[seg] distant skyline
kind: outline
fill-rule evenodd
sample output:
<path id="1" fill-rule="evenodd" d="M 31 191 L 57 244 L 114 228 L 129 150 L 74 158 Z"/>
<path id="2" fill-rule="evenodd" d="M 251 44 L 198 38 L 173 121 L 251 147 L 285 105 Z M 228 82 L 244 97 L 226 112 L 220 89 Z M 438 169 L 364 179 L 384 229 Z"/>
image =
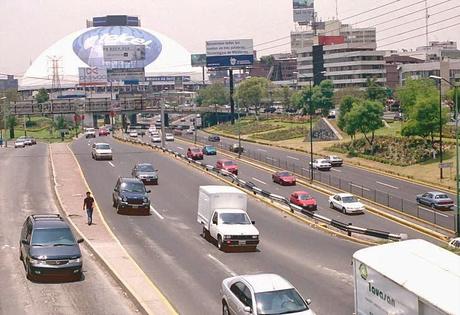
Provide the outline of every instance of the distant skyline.
<path id="1" fill-rule="evenodd" d="M 290 51 L 289 32 L 296 29 L 292 20 L 292 0 L 132 0 L 128 1 L 116 0 L 80 0 L 76 1 L 48 0 L 0 0 L 0 12 L 2 12 L 2 25 L 0 29 L 0 73 L 8 73 L 20 76 L 26 71 L 30 63 L 45 49 L 68 34 L 86 27 L 86 20 L 96 16 L 115 14 L 122 14 L 139 16 L 143 27 L 160 32 L 175 40 L 191 52 L 204 52 L 206 39 L 253 38 L 259 56 L 273 53 Z M 419 0 L 396 1 L 392 0 L 354 0 L 352 6 L 350 1 L 338 0 L 338 15 L 340 19 L 357 27 L 369 27 L 376 26 L 379 49 L 413 49 L 426 44 L 424 35 L 398 43 L 394 43 L 400 40 L 424 33 L 424 2 Z M 460 0 L 427 0 L 430 14 L 429 31 L 443 28 L 460 22 Z M 334 18 L 336 14 L 336 0 L 315 0 L 315 7 L 319 18 L 323 20 Z M 460 24 L 447 29 L 429 34 L 429 41 L 460 40 Z M 259 44 L 284 37 L 284 39 L 263 45 Z M 359 14 L 380 6 L 384 6 L 379 9 Z"/>

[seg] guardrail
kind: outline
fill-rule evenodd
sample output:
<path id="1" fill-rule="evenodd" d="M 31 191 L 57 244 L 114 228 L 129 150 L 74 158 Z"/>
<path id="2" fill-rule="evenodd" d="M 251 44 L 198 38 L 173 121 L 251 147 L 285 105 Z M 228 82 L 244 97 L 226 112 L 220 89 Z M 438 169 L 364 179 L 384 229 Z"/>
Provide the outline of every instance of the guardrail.
<path id="1" fill-rule="evenodd" d="M 152 143 L 146 143 L 138 139 L 134 139 L 113 135 L 114 138 L 122 141 L 139 144 L 160 150 L 172 154 L 176 157 L 179 157 L 204 169 L 229 178 L 239 186 L 255 194 L 260 195 L 280 204 L 289 207 L 291 212 L 299 212 L 313 219 L 327 224 L 340 230 L 345 232 L 350 236 L 354 233 L 361 234 L 382 239 L 398 241 L 408 238 L 406 234 L 396 234 L 384 231 L 355 226 L 350 223 L 346 223 L 320 215 L 314 212 L 291 203 L 287 198 L 272 193 L 258 187 L 253 183 L 249 181 L 244 181 L 237 176 L 224 170 L 217 170 L 214 166 L 194 160 L 181 153 L 160 146 Z"/>

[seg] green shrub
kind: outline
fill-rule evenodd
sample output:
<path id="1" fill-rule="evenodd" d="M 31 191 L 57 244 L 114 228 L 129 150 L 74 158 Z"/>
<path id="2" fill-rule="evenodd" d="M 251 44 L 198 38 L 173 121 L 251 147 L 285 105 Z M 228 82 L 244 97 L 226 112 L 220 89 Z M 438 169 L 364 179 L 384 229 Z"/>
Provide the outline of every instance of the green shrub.
<path id="1" fill-rule="evenodd" d="M 250 138 L 257 139 L 272 141 L 279 141 L 297 138 L 304 137 L 307 133 L 309 129 L 309 128 L 305 126 L 296 126 L 294 127 L 281 129 L 279 130 L 262 133 L 260 133 L 250 136 Z"/>

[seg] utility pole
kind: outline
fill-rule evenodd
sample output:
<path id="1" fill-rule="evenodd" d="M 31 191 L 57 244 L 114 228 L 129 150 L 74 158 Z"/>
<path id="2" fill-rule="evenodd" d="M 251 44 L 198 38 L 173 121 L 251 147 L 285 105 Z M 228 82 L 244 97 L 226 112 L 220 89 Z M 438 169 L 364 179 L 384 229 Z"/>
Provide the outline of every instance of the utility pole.
<path id="1" fill-rule="evenodd" d="M 23 118 L 23 124 L 24 132 L 24 136 L 27 136 L 26 125 L 26 115 L 24 115 Z"/>
<path id="2" fill-rule="evenodd" d="M 233 69 L 230 68 L 229 71 L 229 77 L 230 95 L 230 102 L 231 120 L 231 121 L 232 126 L 235 122 L 234 113 L 235 115 L 234 100 L 233 96 L 234 92 L 234 84 L 233 73 Z"/>
<path id="3" fill-rule="evenodd" d="M 161 107 L 160 111 L 161 121 L 161 145 L 164 149 L 165 145 L 165 123 L 164 106 L 164 101 L 163 96 L 164 95 L 160 94 L 161 98 L 160 103 Z"/>

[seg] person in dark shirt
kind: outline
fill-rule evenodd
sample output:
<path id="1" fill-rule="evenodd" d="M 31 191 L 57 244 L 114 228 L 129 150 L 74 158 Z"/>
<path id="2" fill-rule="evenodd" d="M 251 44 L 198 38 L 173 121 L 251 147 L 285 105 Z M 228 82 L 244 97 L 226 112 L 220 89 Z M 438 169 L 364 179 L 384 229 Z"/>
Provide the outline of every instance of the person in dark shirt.
<path id="1" fill-rule="evenodd" d="M 86 193 L 86 197 L 84 200 L 83 206 L 83 210 L 87 212 L 88 225 L 91 225 L 92 223 L 92 216 L 93 212 L 94 198 L 92 197 L 90 192 L 88 192 Z"/>

